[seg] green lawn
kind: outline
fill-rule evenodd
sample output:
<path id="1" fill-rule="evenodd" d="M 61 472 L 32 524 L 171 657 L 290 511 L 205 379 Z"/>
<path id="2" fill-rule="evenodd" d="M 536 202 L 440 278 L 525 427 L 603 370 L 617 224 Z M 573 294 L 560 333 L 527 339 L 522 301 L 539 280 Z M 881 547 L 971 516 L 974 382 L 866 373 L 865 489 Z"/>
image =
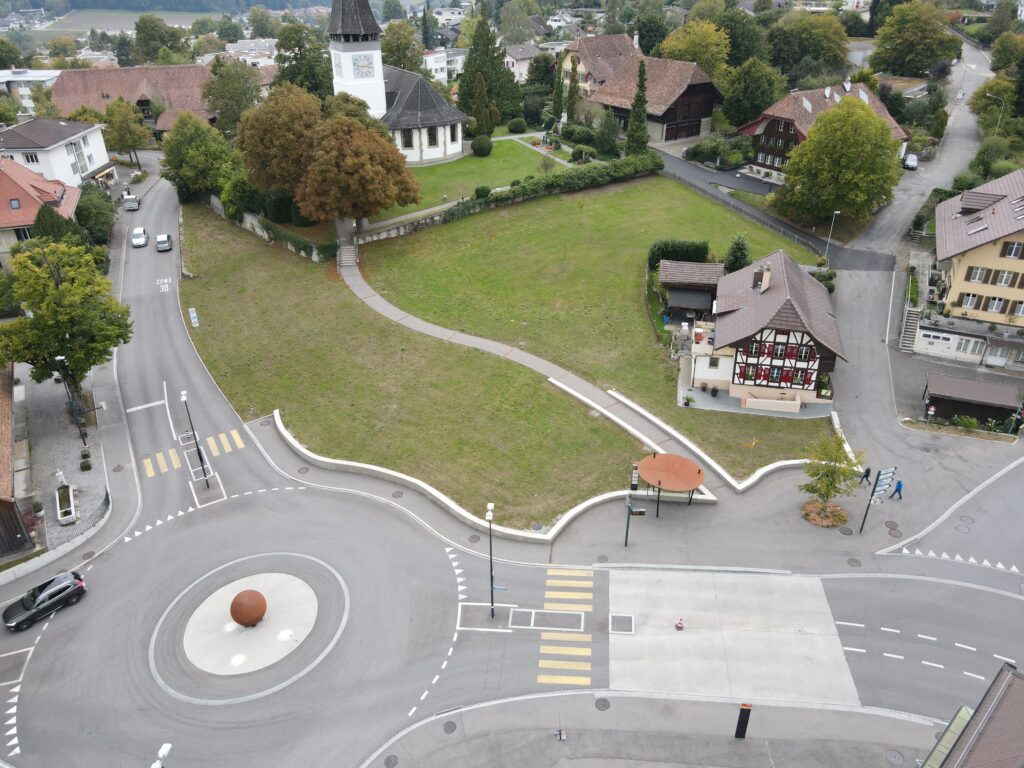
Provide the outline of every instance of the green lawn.
<path id="1" fill-rule="evenodd" d="M 462 197 L 472 197 L 477 186 L 487 186 L 493 188 L 509 185 L 512 180 L 521 179 L 527 175 L 540 175 L 542 155 L 516 140 L 493 141 L 493 150 L 490 156 L 483 159 L 470 154 L 455 161 L 411 168 L 421 186 L 419 202 L 408 206 L 392 208 L 373 217 L 372 221 L 379 221 L 443 204 L 445 195 L 448 201 L 455 201 Z"/>
<path id="2" fill-rule="evenodd" d="M 573 195 L 546 198 L 484 213 L 402 238 L 378 242 L 360 248 L 364 274 L 382 295 L 409 312 L 439 324 L 516 345 L 575 372 L 604 388 L 615 388 L 638 401 L 694 439 L 734 474 L 742 477 L 769 461 L 800 457 L 806 445 L 830 431 L 827 420 L 800 420 L 689 410 L 674 405 L 677 368 L 657 342 L 645 306 L 644 269 L 649 242 L 663 237 L 709 239 L 713 253 L 721 258 L 734 234 L 745 233 L 757 257 L 781 247 L 807 264 L 815 260 L 809 252 L 662 176 Z M 745 448 L 757 437 L 755 448 Z"/>
<path id="3" fill-rule="evenodd" d="M 545 522 L 591 495 L 623 487 L 631 463 L 644 453 L 639 443 L 527 369 L 488 354 L 434 340 L 402 328 L 366 307 L 339 281 L 333 264 L 315 265 L 277 246 L 271 246 L 197 205 L 184 206 L 183 258 L 199 279 L 181 282 L 182 307 L 196 307 L 204 322 L 190 332 L 205 363 L 237 411 L 245 415 L 251 405 L 261 415 L 280 407 L 287 426 L 310 449 L 327 456 L 381 465 L 422 478 L 482 517 L 486 502 L 494 501 L 499 522 L 526 527 L 534 521 Z"/>

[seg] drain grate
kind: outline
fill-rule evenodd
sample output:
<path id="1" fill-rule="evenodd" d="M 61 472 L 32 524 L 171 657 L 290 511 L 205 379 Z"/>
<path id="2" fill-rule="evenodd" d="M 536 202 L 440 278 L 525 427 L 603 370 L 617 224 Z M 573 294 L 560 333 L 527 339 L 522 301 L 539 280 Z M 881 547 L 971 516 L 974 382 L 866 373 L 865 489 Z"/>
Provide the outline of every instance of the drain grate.
<path id="1" fill-rule="evenodd" d="M 899 766 L 904 764 L 905 760 L 904 756 L 899 751 L 893 750 L 888 750 L 885 754 L 886 759 L 890 764 Z"/>
<path id="2" fill-rule="evenodd" d="M 394 768 L 399 764 L 399 759 L 397 755 L 392 754 L 385 757 L 384 764 L 385 768 Z"/>
<path id="3" fill-rule="evenodd" d="M 845 526 L 839 528 L 839 532 L 843 535 L 847 536 L 852 535 L 853 532 L 851 528 Z"/>
<path id="4" fill-rule="evenodd" d="M 443 730 L 445 734 L 452 734 L 457 730 L 457 725 L 454 721 L 448 720 L 443 725 Z"/>
<path id="5" fill-rule="evenodd" d="M 852 567 L 860 567 L 862 564 L 860 560 L 856 558 L 849 558 L 847 561 L 848 565 Z"/>
<path id="6" fill-rule="evenodd" d="M 892 537 L 897 538 L 901 538 L 903 534 L 899 529 L 890 529 L 888 534 Z"/>
<path id="7" fill-rule="evenodd" d="M 300 474 L 304 474 L 308 473 L 310 467 L 306 466 L 300 466 L 297 471 Z"/>
<path id="8" fill-rule="evenodd" d="M 120 472 L 124 470 L 124 466 L 119 464 L 114 467 L 113 467 L 112 471 L 116 473 L 116 472 Z"/>
<path id="9" fill-rule="evenodd" d="M 960 524 L 962 525 L 956 525 L 955 529 L 962 534 L 967 534 L 971 533 L 971 528 L 967 525 Z"/>
<path id="10" fill-rule="evenodd" d="M 595 701 L 595 706 L 597 710 L 602 711 L 607 711 L 610 707 L 610 701 L 606 698 L 597 698 Z"/>
<path id="11" fill-rule="evenodd" d="M 885 521 L 885 526 L 890 529 L 896 529 L 900 526 L 899 525 L 896 521 Z"/>
<path id="12" fill-rule="evenodd" d="M 964 515 L 959 517 L 961 522 L 969 525 L 974 523 L 976 521 L 972 516 Z"/>
<path id="13" fill-rule="evenodd" d="M 393 492 L 392 493 L 392 497 L 396 499 L 401 498 L 403 497 L 404 493 L 403 491 L 397 490 Z"/>
<path id="14" fill-rule="evenodd" d="M 609 614 L 609 632 L 615 634 L 634 634 L 634 616 L 627 614 Z"/>
<path id="15" fill-rule="evenodd" d="M 93 551 L 86 551 L 88 552 L 84 553 L 82 557 L 83 561 L 87 561 L 92 559 L 93 558 L 94 558 L 96 553 Z"/>
<path id="16" fill-rule="evenodd" d="M 474 544 L 479 542 L 480 540 L 480 536 L 476 534 L 473 534 L 469 536 L 469 542 Z"/>
<path id="17" fill-rule="evenodd" d="M 272 423 L 270 419 L 264 419 L 259 423 L 263 426 L 268 426 Z"/>

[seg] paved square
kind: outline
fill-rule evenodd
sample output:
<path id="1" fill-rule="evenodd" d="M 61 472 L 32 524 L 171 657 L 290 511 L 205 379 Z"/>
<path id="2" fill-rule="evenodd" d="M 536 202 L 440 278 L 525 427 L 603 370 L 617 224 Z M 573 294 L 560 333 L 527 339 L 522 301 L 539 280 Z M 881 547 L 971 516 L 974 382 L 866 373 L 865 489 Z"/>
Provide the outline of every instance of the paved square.
<path id="1" fill-rule="evenodd" d="M 612 571 L 610 575 L 610 612 L 635 615 L 635 635 L 609 635 L 610 688 L 620 690 L 662 692 L 759 701 L 829 703 L 856 705 L 860 703 L 820 579 L 798 576 L 677 572 Z M 686 628 L 677 632 L 674 624 L 681 618 Z"/>

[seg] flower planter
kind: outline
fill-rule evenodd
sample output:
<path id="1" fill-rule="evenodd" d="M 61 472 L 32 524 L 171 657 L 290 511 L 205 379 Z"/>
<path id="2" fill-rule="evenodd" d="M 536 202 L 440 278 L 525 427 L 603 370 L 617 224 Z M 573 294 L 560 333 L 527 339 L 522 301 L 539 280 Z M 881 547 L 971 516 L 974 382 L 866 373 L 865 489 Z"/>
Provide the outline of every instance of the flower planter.
<path id="1" fill-rule="evenodd" d="M 57 518 L 60 525 L 68 525 L 76 523 L 78 519 L 75 498 L 75 494 L 73 486 L 65 484 L 58 486 L 55 495 L 57 514 Z"/>

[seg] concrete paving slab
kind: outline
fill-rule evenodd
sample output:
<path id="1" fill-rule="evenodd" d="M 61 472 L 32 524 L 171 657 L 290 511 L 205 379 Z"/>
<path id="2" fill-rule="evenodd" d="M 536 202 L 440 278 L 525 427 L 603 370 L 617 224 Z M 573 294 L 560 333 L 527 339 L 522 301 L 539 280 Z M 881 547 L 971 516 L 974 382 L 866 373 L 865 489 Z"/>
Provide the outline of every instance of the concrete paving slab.
<path id="1" fill-rule="evenodd" d="M 652 692 L 770 701 L 786 701 L 859 705 L 859 699 L 820 579 L 800 576 L 667 571 L 613 571 L 610 575 L 610 612 L 635 614 L 635 634 L 610 636 L 609 676 L 612 689 Z M 681 618 L 686 628 L 676 631 L 675 622 Z"/>

